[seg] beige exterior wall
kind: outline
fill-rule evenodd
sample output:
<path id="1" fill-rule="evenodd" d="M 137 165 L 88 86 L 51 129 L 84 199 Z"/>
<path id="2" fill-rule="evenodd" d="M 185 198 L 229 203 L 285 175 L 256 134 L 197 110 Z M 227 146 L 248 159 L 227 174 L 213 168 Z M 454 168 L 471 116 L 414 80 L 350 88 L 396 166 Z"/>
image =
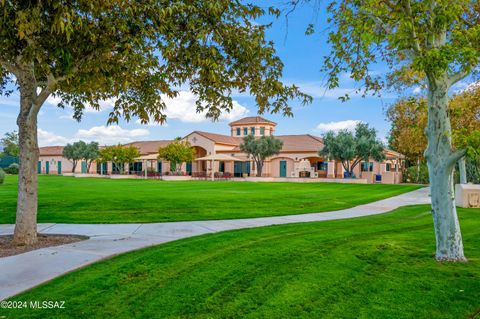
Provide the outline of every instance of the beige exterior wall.
<path id="1" fill-rule="evenodd" d="M 264 135 L 266 136 L 270 136 L 274 134 L 275 129 L 275 125 L 271 124 L 267 124 L 265 123 L 263 124 L 246 124 L 232 125 L 231 128 L 231 136 L 236 137 L 243 137 L 251 134 L 251 129 L 254 128 L 254 136 L 262 136 L 261 132 L 261 128 L 264 128 Z M 240 129 L 240 135 L 237 134 L 237 129 Z M 246 128 L 247 129 L 247 133 L 246 135 L 244 129 Z"/>

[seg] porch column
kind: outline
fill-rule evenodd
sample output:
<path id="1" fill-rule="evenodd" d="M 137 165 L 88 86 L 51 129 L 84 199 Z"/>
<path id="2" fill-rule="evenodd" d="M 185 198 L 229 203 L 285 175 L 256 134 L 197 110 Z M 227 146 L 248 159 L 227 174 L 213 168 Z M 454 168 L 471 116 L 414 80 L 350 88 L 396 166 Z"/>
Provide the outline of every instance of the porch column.
<path id="1" fill-rule="evenodd" d="M 380 174 L 384 174 L 382 173 L 386 172 L 386 163 L 380 163 Z"/>
<path id="2" fill-rule="evenodd" d="M 335 178 L 335 161 L 330 161 L 328 162 L 327 173 L 327 178 Z"/>

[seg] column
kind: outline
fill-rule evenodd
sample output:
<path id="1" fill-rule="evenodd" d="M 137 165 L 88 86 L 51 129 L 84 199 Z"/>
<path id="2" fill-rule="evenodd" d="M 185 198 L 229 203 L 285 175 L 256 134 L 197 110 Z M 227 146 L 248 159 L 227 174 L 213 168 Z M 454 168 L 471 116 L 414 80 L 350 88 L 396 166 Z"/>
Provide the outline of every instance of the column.
<path id="1" fill-rule="evenodd" d="M 335 163 L 334 161 L 330 161 L 328 162 L 327 173 L 327 178 L 333 178 L 337 177 L 335 175 Z"/>

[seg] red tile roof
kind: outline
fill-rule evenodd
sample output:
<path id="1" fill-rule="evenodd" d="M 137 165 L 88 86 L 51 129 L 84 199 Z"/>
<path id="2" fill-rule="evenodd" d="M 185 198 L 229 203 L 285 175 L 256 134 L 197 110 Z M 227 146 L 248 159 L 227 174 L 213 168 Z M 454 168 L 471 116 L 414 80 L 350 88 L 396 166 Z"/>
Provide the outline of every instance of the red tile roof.
<path id="1" fill-rule="evenodd" d="M 190 134 L 195 133 L 196 133 L 202 136 L 215 142 L 215 143 L 231 145 L 237 146 L 235 145 L 240 145 L 242 141 L 242 137 L 234 137 L 226 135 L 212 133 L 200 131 L 195 131 Z"/>
<path id="2" fill-rule="evenodd" d="M 164 147 L 171 143 L 173 141 L 169 140 L 158 140 L 154 141 L 138 141 L 126 144 L 124 145 L 127 146 L 133 146 L 138 148 L 141 155 L 151 154 L 153 153 L 157 153 L 160 147 Z"/>
<path id="3" fill-rule="evenodd" d="M 39 152 L 40 156 L 62 156 L 64 147 L 62 146 L 49 146 L 45 147 L 41 147 L 39 148 Z"/>

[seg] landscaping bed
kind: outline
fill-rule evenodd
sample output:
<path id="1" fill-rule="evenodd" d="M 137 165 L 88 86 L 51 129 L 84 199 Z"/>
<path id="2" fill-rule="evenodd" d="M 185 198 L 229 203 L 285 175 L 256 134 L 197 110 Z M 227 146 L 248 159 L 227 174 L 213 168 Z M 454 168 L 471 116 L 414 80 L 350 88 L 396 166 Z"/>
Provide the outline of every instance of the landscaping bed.
<path id="1" fill-rule="evenodd" d="M 13 237 L 12 235 L 0 235 L 0 258 L 3 257 L 11 256 L 42 248 L 44 248 L 68 244 L 88 239 L 89 238 L 85 236 L 69 235 L 50 235 L 38 234 L 38 241 L 36 244 L 27 246 L 21 245 L 13 245 L 12 241 Z"/>

